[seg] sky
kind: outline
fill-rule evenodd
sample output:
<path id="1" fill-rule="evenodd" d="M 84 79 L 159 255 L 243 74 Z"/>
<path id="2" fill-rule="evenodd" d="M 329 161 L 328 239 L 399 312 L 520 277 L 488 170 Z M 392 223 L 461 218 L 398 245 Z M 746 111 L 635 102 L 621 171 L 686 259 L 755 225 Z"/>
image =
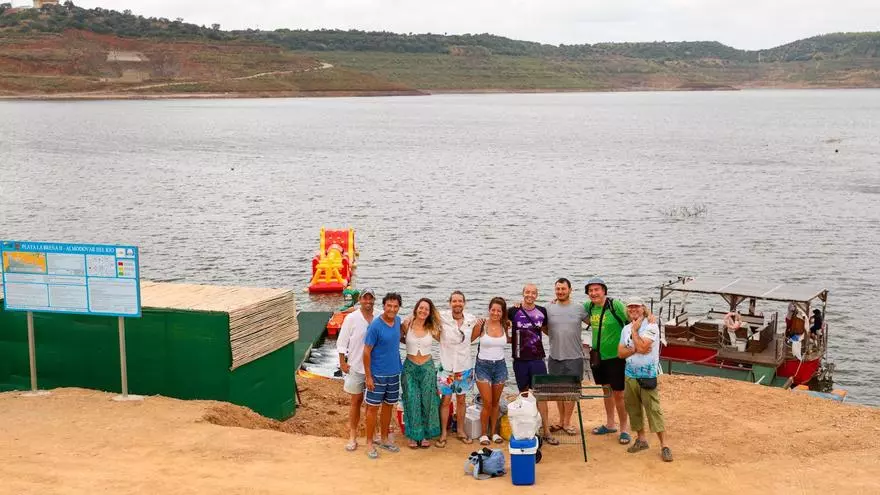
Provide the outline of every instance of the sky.
<path id="1" fill-rule="evenodd" d="M 717 41 L 741 49 L 764 49 L 820 34 L 845 31 L 880 31 L 880 0 L 514 0 L 243 0 L 239 2 L 202 0 L 73 0 L 76 5 L 88 8 L 99 7 L 122 11 L 126 9 L 148 17 L 182 18 L 188 22 L 206 25 L 219 23 L 222 29 L 313 29 L 328 28 L 388 31 L 403 33 L 490 33 L 517 39 L 553 44 L 576 44 L 615 41 Z"/>

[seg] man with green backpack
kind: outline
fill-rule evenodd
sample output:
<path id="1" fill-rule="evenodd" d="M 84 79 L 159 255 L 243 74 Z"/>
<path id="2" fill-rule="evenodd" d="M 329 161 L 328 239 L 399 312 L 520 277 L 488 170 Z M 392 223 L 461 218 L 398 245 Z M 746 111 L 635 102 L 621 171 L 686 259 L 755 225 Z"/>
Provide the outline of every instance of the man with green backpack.
<path id="1" fill-rule="evenodd" d="M 592 331 L 592 344 L 590 354 L 590 364 L 595 383 L 611 389 L 611 394 L 603 400 L 607 416 L 605 424 L 593 428 L 592 433 L 596 435 L 605 435 L 620 432 L 618 438 L 619 443 L 625 445 L 630 443 L 629 423 L 624 401 L 625 379 L 625 360 L 618 358 L 618 347 L 622 329 L 628 322 L 626 308 L 622 302 L 607 296 L 607 286 L 601 278 L 593 277 L 585 285 L 585 291 L 589 298 L 584 307 L 590 320 L 590 327 Z M 615 416 L 615 408 L 619 419 L 619 431 Z"/>

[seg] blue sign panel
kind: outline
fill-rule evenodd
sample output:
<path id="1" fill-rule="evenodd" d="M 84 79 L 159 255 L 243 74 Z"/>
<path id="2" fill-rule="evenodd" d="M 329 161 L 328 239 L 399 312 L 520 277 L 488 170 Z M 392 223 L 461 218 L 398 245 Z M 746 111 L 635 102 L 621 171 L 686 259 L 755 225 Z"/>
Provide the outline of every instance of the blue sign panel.
<path id="1" fill-rule="evenodd" d="M 131 246 L 45 243 L 37 242 L 0 241 L 0 273 L 2 277 L 4 309 L 15 311 L 91 314 L 96 315 L 134 317 L 141 317 L 138 247 Z"/>

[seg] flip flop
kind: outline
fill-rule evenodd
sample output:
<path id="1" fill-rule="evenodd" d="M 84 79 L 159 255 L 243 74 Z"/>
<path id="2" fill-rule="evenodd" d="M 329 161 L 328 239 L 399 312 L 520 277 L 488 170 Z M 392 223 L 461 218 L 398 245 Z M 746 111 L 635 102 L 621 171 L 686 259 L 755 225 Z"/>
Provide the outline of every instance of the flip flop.
<path id="1" fill-rule="evenodd" d="M 400 451 L 400 448 L 392 443 L 379 443 L 375 445 L 379 448 L 380 448 L 389 452 L 396 453 Z"/>
<path id="2" fill-rule="evenodd" d="M 543 442 L 544 442 L 550 445 L 558 445 L 560 444 L 559 440 L 549 435 L 547 436 L 542 437 Z"/>
<path id="3" fill-rule="evenodd" d="M 629 434 L 625 432 L 621 432 L 619 436 L 618 440 L 621 445 L 626 445 L 630 443 L 632 439 L 630 435 Z"/>
<path id="4" fill-rule="evenodd" d="M 578 429 L 573 426 L 569 426 L 562 429 L 568 435 L 573 436 L 577 434 L 578 433 Z"/>
<path id="5" fill-rule="evenodd" d="M 603 424 L 603 425 L 596 427 L 592 429 L 592 434 L 597 435 L 604 435 L 618 432 L 617 428 L 609 428 Z"/>
<path id="6" fill-rule="evenodd" d="M 480 437 L 479 440 L 480 445 L 487 446 L 491 444 L 489 437 L 485 435 L 484 435 Z"/>
<path id="7" fill-rule="evenodd" d="M 645 450 L 649 448 L 649 444 L 645 441 L 641 441 L 637 439 L 627 450 L 628 453 L 636 453 L 642 450 Z"/>
<path id="8" fill-rule="evenodd" d="M 564 428 L 560 425 L 556 424 L 552 425 L 550 425 L 548 429 L 549 429 L 550 432 L 556 432 L 563 429 Z"/>
<path id="9" fill-rule="evenodd" d="M 416 442 L 412 440 L 410 442 L 409 440 L 408 447 L 411 449 L 415 450 L 419 448 L 419 444 Z"/>
<path id="10" fill-rule="evenodd" d="M 419 444 L 419 448 L 424 449 L 426 449 L 430 448 L 431 444 L 429 440 L 422 440 Z"/>
<path id="11" fill-rule="evenodd" d="M 345 446 L 345 450 L 349 452 L 355 451 L 357 448 L 358 444 L 356 440 L 350 440 Z"/>
<path id="12" fill-rule="evenodd" d="M 468 445 L 472 444 L 473 443 L 473 439 L 471 439 L 466 436 L 457 436 L 458 440 L 462 443 Z"/>
<path id="13" fill-rule="evenodd" d="M 503 443 L 504 439 L 500 435 L 496 434 L 494 434 L 492 438 L 493 442 L 497 444 L 499 444 Z"/>
<path id="14" fill-rule="evenodd" d="M 447 445 L 447 440 L 445 439 L 439 439 L 434 442 L 434 446 L 438 448 L 445 448 Z"/>
<path id="15" fill-rule="evenodd" d="M 368 458 L 372 459 L 376 459 L 380 456 L 375 448 L 370 449 L 372 450 L 367 451 L 367 454 Z"/>

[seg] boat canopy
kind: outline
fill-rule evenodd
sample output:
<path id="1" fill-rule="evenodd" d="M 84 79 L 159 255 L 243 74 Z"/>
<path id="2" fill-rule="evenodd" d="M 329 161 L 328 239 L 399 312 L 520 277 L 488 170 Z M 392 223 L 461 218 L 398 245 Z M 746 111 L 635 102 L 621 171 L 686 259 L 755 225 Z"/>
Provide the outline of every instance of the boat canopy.
<path id="1" fill-rule="evenodd" d="M 661 286 L 661 301 L 675 292 L 690 293 L 717 294 L 729 301 L 740 301 L 753 298 L 763 300 L 800 303 L 809 306 L 809 302 L 817 298 L 823 302 L 827 302 L 828 290 L 817 286 L 771 283 L 740 278 L 726 277 L 704 277 L 690 278 L 682 277 L 677 280 Z"/>

